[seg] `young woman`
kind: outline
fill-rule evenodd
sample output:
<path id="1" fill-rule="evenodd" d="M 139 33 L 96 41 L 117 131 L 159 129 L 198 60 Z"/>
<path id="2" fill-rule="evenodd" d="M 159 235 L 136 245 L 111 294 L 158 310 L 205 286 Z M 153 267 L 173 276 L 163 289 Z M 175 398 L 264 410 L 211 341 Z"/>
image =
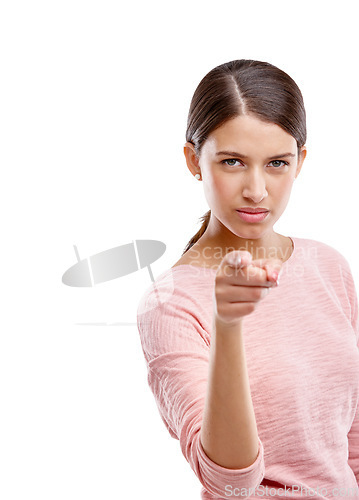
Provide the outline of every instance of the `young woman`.
<path id="1" fill-rule="evenodd" d="M 359 329 L 357 296 L 350 267 L 343 255 L 329 245 L 315 240 L 282 235 L 275 232 L 273 226 L 286 208 L 294 181 L 300 173 L 306 154 L 306 120 L 302 94 L 291 77 L 270 63 L 251 60 L 235 60 L 216 67 L 203 78 L 193 96 L 189 112 L 184 152 L 189 171 L 202 183 L 210 210 L 203 217 L 202 227 L 187 245 L 180 259 L 145 291 L 138 308 L 138 327 L 148 370 L 148 380 L 163 420 L 171 436 L 179 440 L 182 452 L 202 485 L 202 498 L 269 498 L 296 497 L 329 498 L 335 496 L 359 497 Z"/>

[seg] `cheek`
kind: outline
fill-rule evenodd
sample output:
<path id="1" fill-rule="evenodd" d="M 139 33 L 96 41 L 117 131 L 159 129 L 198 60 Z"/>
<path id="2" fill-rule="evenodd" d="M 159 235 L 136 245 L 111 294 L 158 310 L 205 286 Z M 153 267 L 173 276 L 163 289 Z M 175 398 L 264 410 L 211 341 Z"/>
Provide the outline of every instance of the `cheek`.
<path id="1" fill-rule="evenodd" d="M 287 201 L 290 195 L 292 189 L 293 183 L 293 179 L 290 177 L 283 179 L 282 182 L 272 186 L 272 195 L 276 197 L 278 199 L 282 199 L 284 203 L 285 202 Z"/>
<path id="2" fill-rule="evenodd" d="M 222 203 L 231 198 L 236 191 L 238 191 L 238 186 L 231 180 L 230 176 L 216 176 L 211 174 L 206 178 L 206 182 L 204 184 L 204 192 L 207 200 L 211 200 L 218 204 Z"/>

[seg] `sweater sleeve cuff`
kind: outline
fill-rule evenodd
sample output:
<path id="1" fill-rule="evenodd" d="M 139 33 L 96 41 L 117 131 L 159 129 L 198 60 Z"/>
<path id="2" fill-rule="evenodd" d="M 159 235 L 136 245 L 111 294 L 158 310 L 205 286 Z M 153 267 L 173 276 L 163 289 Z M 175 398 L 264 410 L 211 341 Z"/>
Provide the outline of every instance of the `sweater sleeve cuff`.
<path id="1" fill-rule="evenodd" d="M 236 489 L 241 490 L 241 497 L 244 498 L 254 494 L 254 490 L 259 486 L 264 477 L 265 470 L 264 461 L 264 453 L 263 444 L 258 437 L 258 443 L 259 451 L 255 462 L 246 468 L 238 469 L 229 469 L 221 466 L 212 461 L 205 453 L 199 438 L 198 441 L 198 458 L 202 481 L 201 481 L 206 490 L 211 493 L 217 498 L 227 498 Z M 212 498 L 211 496 L 205 497 L 201 498 Z"/>

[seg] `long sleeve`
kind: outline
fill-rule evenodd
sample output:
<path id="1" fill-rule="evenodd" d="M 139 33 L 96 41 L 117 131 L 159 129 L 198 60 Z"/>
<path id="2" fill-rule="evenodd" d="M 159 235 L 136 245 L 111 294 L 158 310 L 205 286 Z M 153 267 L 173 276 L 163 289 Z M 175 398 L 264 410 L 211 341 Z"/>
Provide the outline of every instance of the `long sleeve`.
<path id="1" fill-rule="evenodd" d="M 297 491 L 291 486 L 321 491 L 314 497 L 320 499 L 338 496 L 338 488 L 347 488 L 352 498 L 359 499 L 359 333 L 358 300 L 350 267 L 343 255 L 329 245 L 309 239 L 293 238 L 294 250 L 290 258 L 282 264 L 280 284 L 263 300 L 254 313 L 244 317 L 243 330 L 249 380 L 259 439 L 257 459 L 249 468 L 236 470 L 223 468 L 209 459 L 200 445 L 200 433 L 208 379 L 215 273 L 213 269 L 182 265 L 164 273 L 144 294 L 138 309 L 138 326 L 143 350 L 148 368 L 148 380 L 163 420 L 171 436 L 179 440 L 182 452 L 203 486 L 202 500 L 227 498 L 233 496 L 244 498 L 273 497 L 271 487 L 281 497 L 286 487 L 286 496 L 297 497 Z"/>
<path id="2" fill-rule="evenodd" d="M 358 404 L 354 419 L 348 436 L 349 456 L 348 462 L 355 475 L 358 484 L 359 486 L 359 406 Z M 351 323 L 356 337 L 356 344 L 359 350 L 359 330 L 358 307 L 358 300 L 354 281 L 348 265 L 348 268 L 345 274 L 346 289 L 350 308 Z"/>
<path id="3" fill-rule="evenodd" d="M 137 311 L 137 322 L 143 351 L 148 369 L 148 383 L 154 395 L 161 416 L 171 436 L 179 440 L 182 452 L 201 483 L 207 491 L 202 498 L 227 498 L 229 493 L 236 488 L 245 489 L 249 492 L 241 498 L 246 498 L 261 482 L 264 476 L 264 452 L 262 443 L 259 439 L 259 453 L 255 462 L 245 469 L 227 469 L 213 462 L 205 453 L 199 440 L 204 406 L 209 365 L 210 334 L 208 330 L 209 324 L 205 317 L 203 304 L 192 297 L 201 297 L 208 302 L 211 298 L 207 279 L 203 281 L 189 282 L 187 287 L 175 287 L 176 281 L 171 281 L 171 274 L 151 287 L 142 298 Z"/>

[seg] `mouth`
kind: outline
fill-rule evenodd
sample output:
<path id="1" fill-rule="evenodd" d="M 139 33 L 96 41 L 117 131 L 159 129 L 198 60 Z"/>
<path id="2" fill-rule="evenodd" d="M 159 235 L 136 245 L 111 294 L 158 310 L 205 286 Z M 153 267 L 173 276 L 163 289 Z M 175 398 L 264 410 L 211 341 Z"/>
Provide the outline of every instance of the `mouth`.
<path id="1" fill-rule="evenodd" d="M 241 209 L 237 209 L 238 211 L 248 213 L 264 213 L 269 211 L 268 209 L 261 207 L 254 208 L 250 207 L 242 207 Z"/>
<path id="2" fill-rule="evenodd" d="M 267 216 L 269 214 L 269 210 L 261 209 L 255 209 L 257 210 L 251 209 L 254 211 L 247 211 L 250 210 L 246 208 L 245 210 L 241 209 L 236 211 L 241 219 L 242 220 L 249 223 L 260 222 L 264 220 Z"/>

